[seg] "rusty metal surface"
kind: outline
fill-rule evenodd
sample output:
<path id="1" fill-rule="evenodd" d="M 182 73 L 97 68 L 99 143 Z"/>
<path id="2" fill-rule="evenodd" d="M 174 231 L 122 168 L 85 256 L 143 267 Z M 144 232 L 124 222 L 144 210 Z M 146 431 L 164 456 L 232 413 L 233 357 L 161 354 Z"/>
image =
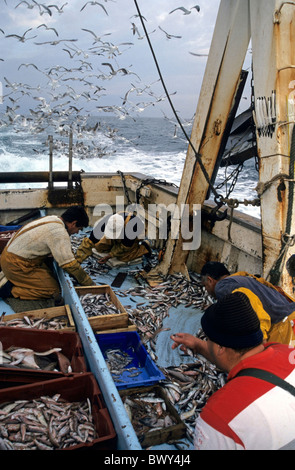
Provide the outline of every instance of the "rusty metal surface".
<path id="1" fill-rule="evenodd" d="M 294 197 L 293 192 L 295 159 L 290 163 L 290 151 L 294 125 L 295 109 L 295 2 L 283 2 L 279 0 L 248 0 L 238 1 L 222 0 L 221 3 L 206 69 L 191 137 L 194 149 L 189 146 L 178 196 L 178 205 L 188 203 L 192 209 L 193 204 L 203 204 L 208 190 L 208 180 L 212 175 L 230 111 L 249 40 L 252 39 L 254 95 L 253 99 L 254 109 L 253 115 L 257 133 L 257 150 L 259 158 L 259 194 L 261 199 L 263 275 L 273 282 L 280 285 L 290 292 L 293 285 L 285 266 L 287 260 L 295 251 Z M 158 273 L 179 272 L 186 274 L 186 262 L 188 254 L 182 249 L 183 242 L 181 235 L 177 241 L 169 239 L 164 259 L 158 269 Z M 195 153 L 201 155 L 202 163 L 207 173 L 206 179 Z M 294 155 L 295 153 L 295 131 L 294 133 Z"/>
<path id="2" fill-rule="evenodd" d="M 60 188 L 55 188 L 48 190 L 48 201 L 51 205 L 56 207 L 75 204 L 80 205 L 84 205 L 84 195 L 82 189 L 78 187 L 74 189 Z"/>
<path id="3" fill-rule="evenodd" d="M 186 159 L 178 196 L 178 205 L 187 204 L 192 208 L 194 204 L 203 204 L 207 194 L 209 184 L 196 157 L 195 151 L 201 155 L 202 163 L 210 179 L 212 177 L 224 134 L 238 88 L 243 64 L 250 38 L 250 32 L 248 20 L 249 14 L 249 2 L 244 0 L 222 0 L 220 6 L 199 100 L 191 137 L 191 141 L 194 147 L 189 146 Z M 169 272 L 181 272 L 188 274 L 185 265 L 188 254 L 183 248 L 183 241 L 181 235 L 177 241 L 169 239 L 164 259 L 157 271 L 165 275 Z"/>
<path id="4" fill-rule="evenodd" d="M 49 172 L 45 171 L 39 171 L 35 172 L 12 172 L 0 173 L 0 184 L 13 183 L 45 183 L 49 182 Z M 69 181 L 69 173 L 66 171 L 52 171 L 53 182 L 65 182 Z M 72 181 L 80 182 L 81 178 L 81 171 L 73 171 L 72 174 Z"/>
<path id="5" fill-rule="evenodd" d="M 287 180 L 291 174 L 290 157 L 291 142 L 294 120 L 295 51 L 294 47 L 295 35 L 295 2 L 283 2 L 279 0 L 264 0 L 258 1 L 250 0 L 253 58 L 255 118 L 256 123 L 259 161 L 259 179 L 262 190 L 261 199 L 262 232 L 263 250 L 263 275 L 272 282 L 280 285 L 291 294 L 293 290 L 292 279 L 286 270 L 286 262 L 288 258 L 294 251 L 294 247 L 284 242 L 285 236 L 294 236 L 294 221 L 292 216 L 294 212 L 293 188 Z"/>

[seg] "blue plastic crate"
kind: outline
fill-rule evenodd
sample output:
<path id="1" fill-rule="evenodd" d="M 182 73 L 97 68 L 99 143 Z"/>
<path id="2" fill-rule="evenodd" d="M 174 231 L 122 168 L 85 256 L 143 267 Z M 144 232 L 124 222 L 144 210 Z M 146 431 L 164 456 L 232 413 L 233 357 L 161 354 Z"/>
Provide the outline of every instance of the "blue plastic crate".
<path id="1" fill-rule="evenodd" d="M 0 225 L 0 232 L 12 231 L 17 230 L 23 226 L 21 225 L 12 225 L 8 226 Z"/>
<path id="2" fill-rule="evenodd" d="M 141 341 L 140 337 L 137 332 L 132 331 L 132 332 L 109 333 L 101 334 L 96 334 L 95 336 L 104 358 L 107 359 L 108 350 L 114 349 L 119 351 L 118 354 L 122 354 L 123 357 L 130 358 L 130 362 L 126 366 L 124 371 L 120 374 L 111 372 L 113 379 L 118 390 L 135 387 L 153 385 L 164 379 L 165 381 L 165 376 L 158 368 L 151 358 Z"/>

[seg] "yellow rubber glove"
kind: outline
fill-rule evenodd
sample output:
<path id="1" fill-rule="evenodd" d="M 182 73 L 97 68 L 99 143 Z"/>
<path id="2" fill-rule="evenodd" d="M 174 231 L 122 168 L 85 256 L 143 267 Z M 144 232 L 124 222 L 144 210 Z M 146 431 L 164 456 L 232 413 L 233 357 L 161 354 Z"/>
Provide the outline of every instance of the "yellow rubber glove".
<path id="1" fill-rule="evenodd" d="M 76 259 L 80 264 L 91 255 L 92 255 L 92 248 L 94 248 L 94 244 L 89 238 L 85 237 L 82 241 L 78 249 L 77 250 L 75 257 Z"/>
<path id="2" fill-rule="evenodd" d="M 80 265 L 77 260 L 75 260 L 61 267 L 66 271 L 66 272 L 74 277 L 80 285 L 87 286 L 95 285 L 94 281 L 91 278 L 84 270 Z"/>

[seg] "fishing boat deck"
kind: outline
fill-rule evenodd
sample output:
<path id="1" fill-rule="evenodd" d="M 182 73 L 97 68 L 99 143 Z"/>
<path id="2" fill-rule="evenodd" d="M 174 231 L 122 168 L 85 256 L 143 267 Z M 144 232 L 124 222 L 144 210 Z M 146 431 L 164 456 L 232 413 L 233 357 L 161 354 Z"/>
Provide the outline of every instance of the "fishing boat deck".
<path id="1" fill-rule="evenodd" d="M 134 277 L 142 268 L 141 262 L 140 264 L 128 266 L 113 267 L 109 270 L 96 276 L 92 276 L 96 285 L 110 285 L 112 289 L 128 313 L 132 321 L 132 312 L 138 305 L 142 312 L 150 308 L 151 303 L 150 299 L 145 296 L 154 291 L 153 303 L 162 302 L 161 297 L 161 288 L 158 292 L 157 287 L 152 288 L 142 278 Z M 200 319 L 203 311 L 193 306 L 187 308 L 187 303 L 180 303 L 176 306 L 171 306 L 166 302 L 167 316 L 163 319 L 162 326 L 162 331 L 157 335 L 154 352 L 156 357 L 157 365 L 163 367 L 175 366 L 187 361 L 191 361 L 191 358 L 181 355 L 178 349 L 172 351 L 170 335 L 179 332 L 184 332 L 196 334 L 200 327 Z M 119 273 L 126 273 L 127 275 L 120 287 L 115 287 L 111 285 Z"/>
<path id="2" fill-rule="evenodd" d="M 194 362 L 193 358 L 185 355 L 178 349 L 172 350 L 172 341 L 170 335 L 179 332 L 198 333 L 204 305 L 208 300 L 201 296 L 203 288 L 196 289 L 199 284 L 197 276 L 193 274 L 196 283 L 189 282 L 181 275 L 171 276 L 158 285 L 151 287 L 145 279 L 139 275 L 143 268 L 143 263 L 125 265 L 109 267 L 99 265 L 96 258 L 90 257 L 82 265 L 90 274 L 96 285 L 110 285 L 127 312 L 131 323 L 135 324 L 145 346 L 155 363 L 165 373 L 171 369 Z M 89 369 L 94 373 L 104 396 L 118 436 L 118 449 L 139 450 L 141 446 L 127 417 L 126 411 L 114 383 L 85 314 L 81 309 L 80 303 L 72 279 L 60 269 L 56 268 L 62 286 L 65 303 L 69 304 L 89 363 Z M 182 449 L 187 450 L 193 448 L 192 437 L 183 439 L 178 443 L 167 443 L 151 447 L 155 449 Z M 8 315 L 16 312 L 9 304 L 0 298 L 0 311 Z M 120 287 L 111 286 L 119 273 L 126 275 Z M 191 432 L 193 425 L 191 421 Z"/>

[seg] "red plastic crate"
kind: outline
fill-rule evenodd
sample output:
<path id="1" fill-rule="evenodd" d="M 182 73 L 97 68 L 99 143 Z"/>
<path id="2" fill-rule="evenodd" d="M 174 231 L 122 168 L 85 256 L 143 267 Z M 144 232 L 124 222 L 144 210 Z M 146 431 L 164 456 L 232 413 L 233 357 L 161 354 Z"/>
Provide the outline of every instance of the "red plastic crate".
<path id="1" fill-rule="evenodd" d="M 9 240 L 10 240 L 12 236 L 16 231 L 17 230 L 13 230 L 8 231 L 0 231 L 0 236 L 1 234 L 0 241 L 0 254 L 1 254 Z M 5 235 L 4 237 L 1 235 Z"/>
<path id="2" fill-rule="evenodd" d="M 0 346 L 4 351 L 11 346 L 28 348 L 38 352 L 44 352 L 53 348 L 61 348 L 61 352 L 69 359 L 73 374 L 74 373 L 88 372 L 79 335 L 75 332 L 60 330 L 39 330 L 19 328 L 0 327 Z M 53 378 L 61 372 L 36 370 L 36 373 L 41 374 L 51 374 Z M 0 365 L 0 370 L 4 368 Z M 14 372 L 17 369 L 13 368 Z M 10 368 L 5 367 L 6 370 Z"/>
<path id="3" fill-rule="evenodd" d="M 41 381 L 52 380 L 53 378 L 51 372 L 43 371 L 41 375 L 37 370 L 20 369 L 8 368 L 4 367 L 0 369 L 0 389 L 2 389 L 21 386 L 29 384 L 34 384 Z M 56 372 L 54 377 L 59 378 L 66 377 L 62 372 Z"/>
<path id="4" fill-rule="evenodd" d="M 71 377 L 65 377 L 12 388 L 0 390 L 0 403 L 11 402 L 19 400 L 30 400 L 37 399 L 42 396 L 52 396 L 56 394 L 60 394 L 62 398 L 70 402 L 83 401 L 88 398 L 91 404 L 94 423 L 96 431 L 99 437 L 88 443 L 82 443 L 62 449 L 56 450 L 112 450 L 116 449 L 117 436 L 110 416 L 105 404 L 99 387 L 92 373 L 73 374 Z"/>

